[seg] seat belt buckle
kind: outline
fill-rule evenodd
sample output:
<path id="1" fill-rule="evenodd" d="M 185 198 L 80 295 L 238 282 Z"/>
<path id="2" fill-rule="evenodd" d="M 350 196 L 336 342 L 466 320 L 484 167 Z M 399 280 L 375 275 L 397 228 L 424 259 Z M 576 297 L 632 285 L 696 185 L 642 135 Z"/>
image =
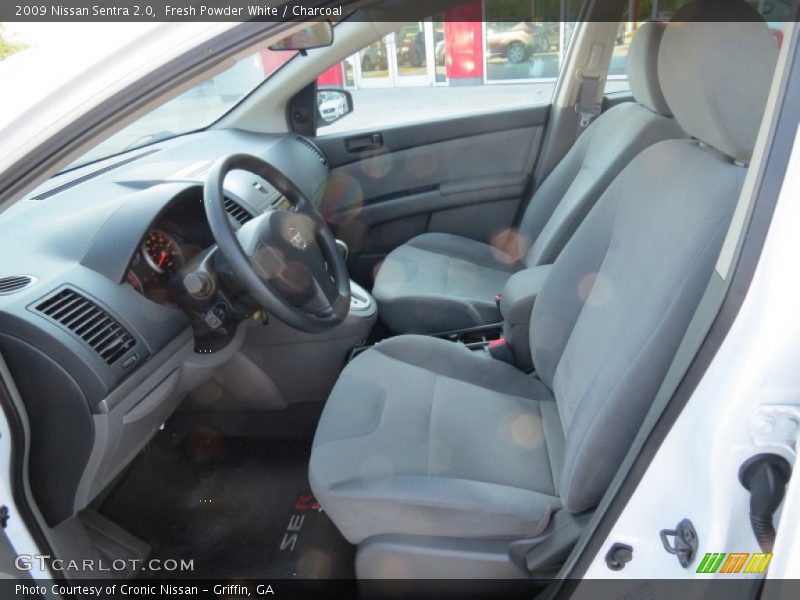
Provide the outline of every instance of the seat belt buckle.
<path id="1" fill-rule="evenodd" d="M 514 364 L 514 357 L 510 347 L 504 337 L 501 337 L 497 339 L 489 342 L 487 347 L 490 355 L 494 358 L 506 362 L 510 364 Z"/>
<path id="2" fill-rule="evenodd" d="M 494 298 L 497 310 L 499 311 L 502 316 L 502 312 L 500 306 L 503 299 L 503 295 L 501 294 L 496 294 Z"/>
<path id="3" fill-rule="evenodd" d="M 580 119 L 579 125 L 581 130 L 587 128 L 601 113 L 601 107 L 598 103 L 592 111 L 586 111 L 581 108 L 581 106 L 576 104 L 575 107 L 575 112 L 579 115 Z"/>
<path id="4" fill-rule="evenodd" d="M 602 112 L 602 103 L 598 102 L 599 88 L 600 82 L 602 78 L 602 73 L 597 70 L 581 70 L 576 74 L 580 81 L 577 99 L 574 108 L 575 112 L 580 116 L 580 130 L 582 131 L 592 123 Z"/>

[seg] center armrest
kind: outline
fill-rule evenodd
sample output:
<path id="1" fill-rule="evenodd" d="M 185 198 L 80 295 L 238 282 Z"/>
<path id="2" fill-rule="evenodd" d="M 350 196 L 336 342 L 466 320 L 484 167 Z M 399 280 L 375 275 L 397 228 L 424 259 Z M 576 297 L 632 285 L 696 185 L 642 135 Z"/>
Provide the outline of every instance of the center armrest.
<path id="1" fill-rule="evenodd" d="M 520 368 L 525 370 L 533 368 L 529 343 L 529 331 L 532 309 L 537 297 L 553 265 L 542 265 L 518 271 L 509 279 L 503 289 L 499 303 L 499 308 L 503 318 L 503 335 L 514 356 L 514 362 Z"/>

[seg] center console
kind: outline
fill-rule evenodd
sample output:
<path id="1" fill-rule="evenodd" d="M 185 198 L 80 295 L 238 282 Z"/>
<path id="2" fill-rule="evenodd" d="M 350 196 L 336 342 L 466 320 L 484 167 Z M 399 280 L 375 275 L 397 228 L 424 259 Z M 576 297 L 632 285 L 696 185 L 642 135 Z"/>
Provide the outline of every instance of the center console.
<path id="1" fill-rule="evenodd" d="M 512 275 L 504 287 L 499 302 L 500 311 L 503 317 L 502 334 L 513 358 L 514 365 L 525 371 L 533 369 L 529 338 L 532 312 L 535 301 L 553 265 L 543 265 L 522 270 Z"/>
<path id="2" fill-rule="evenodd" d="M 497 323 L 455 332 L 446 333 L 436 336 L 451 341 L 461 343 L 473 350 L 483 350 L 488 352 L 489 345 L 499 340 L 503 337 L 502 323 Z"/>
<path id="3" fill-rule="evenodd" d="M 471 329 L 441 334 L 437 336 L 455 342 L 463 344 L 473 351 L 480 351 L 515 365 L 521 370 L 528 371 L 533 369 L 529 339 L 531 317 L 534 303 L 551 269 L 551 265 L 544 265 L 519 271 L 510 278 L 497 298 L 499 309 L 503 319 L 501 323 L 487 325 Z"/>

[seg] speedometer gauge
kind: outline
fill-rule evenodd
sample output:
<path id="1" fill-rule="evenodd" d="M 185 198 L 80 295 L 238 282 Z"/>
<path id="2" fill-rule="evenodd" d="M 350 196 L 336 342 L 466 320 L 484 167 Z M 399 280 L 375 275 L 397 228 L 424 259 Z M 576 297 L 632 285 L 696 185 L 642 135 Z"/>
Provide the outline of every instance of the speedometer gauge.
<path id="1" fill-rule="evenodd" d="M 183 261 L 183 253 L 179 245 L 171 236 L 160 230 L 152 230 L 147 235 L 142 245 L 143 254 L 149 266 L 158 274 L 174 272 Z"/>

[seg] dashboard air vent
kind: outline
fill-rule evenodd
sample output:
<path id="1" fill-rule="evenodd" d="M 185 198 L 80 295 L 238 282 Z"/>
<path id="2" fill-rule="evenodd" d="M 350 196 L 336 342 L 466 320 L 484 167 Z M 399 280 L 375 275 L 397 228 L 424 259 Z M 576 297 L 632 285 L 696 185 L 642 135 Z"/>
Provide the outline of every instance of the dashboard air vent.
<path id="1" fill-rule="evenodd" d="M 17 276 L 0 277 L 0 295 L 12 294 L 13 293 L 24 289 L 35 283 L 35 278 L 25 275 L 21 275 Z"/>
<path id="2" fill-rule="evenodd" d="M 225 195 L 224 200 L 224 206 L 227 213 L 236 221 L 241 225 L 243 225 L 252 219 L 253 217 L 248 211 L 235 201 Z"/>
<path id="3" fill-rule="evenodd" d="M 37 305 L 36 310 L 56 321 L 86 342 L 107 364 L 112 365 L 130 349 L 136 345 L 136 340 L 118 321 L 92 301 L 71 288 L 66 288 Z"/>
<path id="4" fill-rule="evenodd" d="M 319 160 L 323 165 L 327 165 L 327 160 L 325 156 L 319 148 L 307 139 L 301 136 L 297 136 L 297 140 L 304 145 L 313 151 Z"/>

